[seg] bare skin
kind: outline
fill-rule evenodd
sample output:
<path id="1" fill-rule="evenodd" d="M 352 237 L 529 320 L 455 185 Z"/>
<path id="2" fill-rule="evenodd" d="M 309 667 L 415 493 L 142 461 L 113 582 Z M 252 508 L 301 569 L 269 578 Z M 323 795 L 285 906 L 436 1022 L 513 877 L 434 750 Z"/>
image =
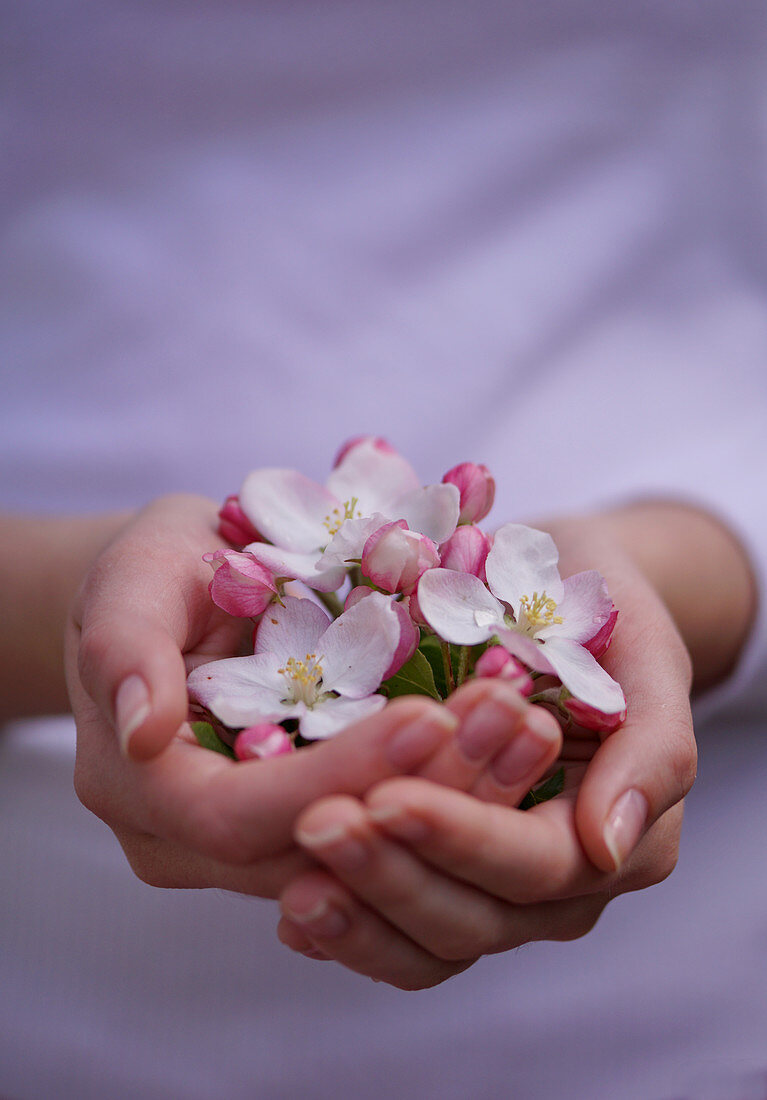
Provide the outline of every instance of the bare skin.
<path id="1" fill-rule="evenodd" d="M 490 682 L 468 684 L 444 709 L 423 699 L 404 700 L 331 741 L 290 757 L 242 765 L 198 749 L 186 727 L 186 671 L 198 662 L 236 651 L 241 632 L 210 606 L 202 554 L 217 547 L 214 505 L 198 497 L 163 498 L 138 515 L 61 520 L 6 519 L 0 530 L 0 567 L 13 582 L 8 639 L 14 638 L 17 652 L 1 666 L 6 674 L 6 717 L 63 709 L 63 677 L 53 641 L 64 628 L 64 610 L 71 601 L 72 613 L 66 628 L 68 681 L 78 727 L 77 790 L 83 802 L 113 828 L 138 876 L 156 886 L 220 887 L 282 899 L 281 939 L 291 947 L 408 989 L 432 985 L 470 965 L 478 956 L 540 938 L 569 939 L 588 932 L 611 896 L 658 882 L 673 869 L 678 851 L 682 801 L 695 775 L 695 748 L 688 702 L 691 682 L 710 686 L 732 669 L 748 632 L 757 600 L 748 560 L 735 538 L 712 517 L 681 505 L 646 502 L 598 516 L 545 523 L 560 547 L 563 576 L 587 567 L 602 570 L 622 615 L 604 665 L 625 687 L 629 721 L 601 744 L 590 735 L 568 736 L 563 746 L 554 717 L 524 702 L 508 685 Z M 567 767 L 567 790 L 555 800 L 524 814 L 515 808 L 520 797 L 560 757 Z M 33 576 L 25 539 L 52 539 L 61 551 L 56 578 Z M 539 746 L 537 760 L 511 784 L 503 763 L 517 740 L 526 736 Z M 477 727 L 486 738 L 477 756 Z"/>

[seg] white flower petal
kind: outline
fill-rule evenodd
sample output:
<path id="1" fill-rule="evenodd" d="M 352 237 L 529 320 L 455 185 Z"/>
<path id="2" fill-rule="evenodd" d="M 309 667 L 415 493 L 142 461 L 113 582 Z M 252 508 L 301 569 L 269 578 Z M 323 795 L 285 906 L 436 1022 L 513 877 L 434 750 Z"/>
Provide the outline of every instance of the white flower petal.
<path id="1" fill-rule="evenodd" d="M 379 687 L 384 673 L 391 663 L 400 641 L 399 621 L 389 598 L 379 593 L 374 593 L 347 610 L 328 627 L 320 642 L 323 688 L 357 700 L 369 695 Z"/>
<path id="2" fill-rule="evenodd" d="M 277 672 L 277 664 L 270 654 L 231 658 L 200 665 L 188 677 L 188 686 L 191 696 L 207 708 L 226 725 L 236 728 L 251 725 L 261 721 L 278 721 L 295 714 L 281 702 L 284 691 L 284 680 Z"/>
<path id="3" fill-rule="evenodd" d="M 457 526 L 460 508 L 460 494 L 456 486 L 449 484 L 437 484 L 419 488 L 398 499 L 389 512 L 392 519 L 404 519 L 410 529 L 425 535 L 438 544 L 447 540 L 453 533 Z"/>
<path id="4" fill-rule="evenodd" d="M 533 598 L 533 593 L 537 592 L 539 596 L 544 592 L 559 605 L 565 591 L 557 568 L 558 551 L 551 536 L 541 531 L 518 524 L 506 524 L 496 532 L 493 545 L 486 560 L 486 573 L 489 586 L 495 595 L 510 604 L 517 616 L 522 597 Z"/>
<path id="5" fill-rule="evenodd" d="M 326 489 L 293 469 L 265 468 L 253 471 L 246 477 L 239 495 L 240 505 L 248 518 L 264 537 L 276 545 L 291 551 L 307 552 L 318 549 L 328 541 L 328 528 L 325 524 L 326 517 L 332 517 L 333 509 L 338 507 L 339 501 Z"/>
<path id="6" fill-rule="evenodd" d="M 547 648 L 527 635 L 508 627 L 504 626 L 496 629 L 499 640 L 505 649 L 510 653 L 521 660 L 532 669 L 538 672 L 552 674 L 556 672 L 546 656 Z"/>
<path id="7" fill-rule="evenodd" d="M 370 695 L 360 699 L 329 698 L 306 712 L 300 720 L 300 733 L 309 740 L 327 739 L 335 735 L 348 726 L 380 711 L 386 704 L 386 697 L 379 695 Z"/>
<path id="8" fill-rule="evenodd" d="M 346 520 L 329 542 L 318 562 L 318 568 L 327 569 L 342 566 L 345 571 L 347 562 L 361 559 L 363 549 L 368 537 L 389 521 L 387 517 L 378 511 L 369 516 L 359 519 Z"/>
<path id="9" fill-rule="evenodd" d="M 267 610 L 256 632 L 255 653 L 269 659 L 275 670 L 283 666 L 290 657 L 302 661 L 307 654 L 319 652 L 320 641 L 330 622 L 329 614 L 311 600 L 285 597 L 283 606 L 274 605 Z"/>
<path id="10" fill-rule="evenodd" d="M 323 558 L 317 549 L 308 553 L 286 550 L 264 543 L 252 543 L 246 548 L 258 562 L 270 569 L 276 577 L 288 577 L 301 581 L 316 590 L 325 592 L 334 591 L 342 585 L 346 577 L 346 568 L 338 565 L 322 566 Z"/>
<path id="11" fill-rule="evenodd" d="M 477 577 L 445 569 L 432 569 L 423 574 L 419 582 L 416 595 L 421 612 L 431 627 L 441 638 L 454 644 L 473 645 L 489 639 L 503 623 L 504 608 Z"/>
<path id="12" fill-rule="evenodd" d="M 357 508 L 364 517 L 378 511 L 389 514 L 388 510 L 397 499 L 420 485 L 419 478 L 410 464 L 398 452 L 383 450 L 370 438 L 351 448 L 341 462 L 332 472 L 327 481 L 327 488 L 342 502 L 349 502 L 356 497 L 358 502 Z"/>
<path id="13" fill-rule="evenodd" d="M 556 610 L 556 615 L 563 619 L 562 624 L 555 624 L 539 631 L 538 636 L 543 639 L 556 636 L 566 637 L 580 643 L 590 640 L 601 628 L 608 619 L 613 607 L 612 601 L 608 593 L 606 582 L 599 572 L 592 570 L 572 575 L 563 581 L 564 595 Z"/>
<path id="14" fill-rule="evenodd" d="M 605 714 L 615 714 L 625 710 L 626 704 L 622 689 L 599 664 L 589 651 L 579 644 L 569 639 L 560 637 L 551 637 L 542 647 L 557 675 L 568 690 L 579 700 Z"/>

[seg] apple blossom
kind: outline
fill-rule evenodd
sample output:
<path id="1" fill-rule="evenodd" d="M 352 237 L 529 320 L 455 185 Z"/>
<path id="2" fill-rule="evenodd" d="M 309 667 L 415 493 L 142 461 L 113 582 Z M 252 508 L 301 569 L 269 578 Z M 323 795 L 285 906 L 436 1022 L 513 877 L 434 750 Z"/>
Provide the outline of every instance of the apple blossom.
<path id="1" fill-rule="evenodd" d="M 262 723 L 298 719 L 300 732 L 308 740 L 328 738 L 347 725 L 380 710 L 387 700 L 376 693 L 399 645 L 401 636 L 400 622 L 389 598 L 379 593 L 374 593 L 331 621 L 323 609 L 311 600 L 285 597 L 283 605 L 276 605 L 263 618 L 256 634 L 253 656 L 229 658 L 198 666 L 189 676 L 188 684 L 191 696 L 231 729 Z"/>
<path id="2" fill-rule="evenodd" d="M 467 524 L 458 527 L 448 540 L 440 546 L 441 567 L 475 575 L 482 581 L 486 580 L 485 569 L 485 562 L 492 545 L 491 537 L 474 524 Z"/>
<path id="3" fill-rule="evenodd" d="M 598 663 L 583 643 L 594 637 L 609 618 L 613 607 L 603 578 L 595 571 L 579 573 L 562 581 L 557 568 L 558 552 L 550 535 L 518 524 L 507 524 L 498 531 L 486 562 L 488 588 L 475 576 L 444 569 L 432 569 L 422 576 L 417 593 L 420 609 L 432 629 L 448 642 L 464 645 L 477 644 L 496 636 L 506 649 L 536 671 L 556 675 L 578 700 L 606 714 L 615 714 L 626 709 L 622 689 Z"/>
<path id="4" fill-rule="evenodd" d="M 238 760 L 264 759 L 293 752 L 295 748 L 293 741 L 282 726 L 269 723 L 260 723 L 242 730 L 237 736 L 234 743 L 234 753 Z"/>
<path id="5" fill-rule="evenodd" d="M 414 623 L 410 613 L 410 598 L 406 596 L 403 600 L 393 600 L 391 605 L 398 619 L 400 632 L 399 641 L 390 665 L 383 674 L 382 680 L 386 681 L 397 672 L 413 655 L 420 641 L 420 632 Z M 344 605 L 344 610 L 348 610 L 367 597 L 374 595 L 374 590 L 364 585 L 356 587 L 349 592 Z"/>
<path id="6" fill-rule="evenodd" d="M 256 543 L 247 547 L 264 565 L 278 575 L 289 574 L 318 590 L 331 591 L 343 584 L 347 563 L 360 560 L 365 542 L 375 529 L 392 520 L 404 519 L 408 527 L 439 543 L 445 541 L 457 527 L 459 507 L 459 490 L 453 485 L 444 484 L 422 487 L 414 470 L 401 455 L 372 438 L 365 438 L 346 448 L 324 487 L 290 469 L 258 469 L 247 476 L 240 492 L 240 503 L 245 515 L 273 546 Z"/>
<path id="7" fill-rule="evenodd" d="M 218 513 L 219 523 L 218 532 L 220 536 L 231 543 L 236 547 L 241 548 L 254 541 L 260 541 L 261 535 L 247 518 L 239 503 L 238 495 L 229 495 Z"/>
<path id="8" fill-rule="evenodd" d="M 214 575 L 209 587 L 210 594 L 215 604 L 233 616 L 255 617 L 261 614 L 272 601 L 278 592 L 273 575 L 249 553 L 235 550 L 223 549 L 204 555 L 203 560 L 214 568 Z"/>
<path id="9" fill-rule="evenodd" d="M 409 529 L 403 519 L 384 524 L 368 537 L 364 545 L 361 560 L 361 572 L 379 588 L 390 593 L 401 592 L 407 595 L 412 591 L 419 579 L 427 569 L 438 567 L 441 560 L 437 547 L 432 540 Z"/>
<path id="10" fill-rule="evenodd" d="M 454 467 L 443 476 L 442 482 L 453 484 L 458 488 L 460 495 L 460 505 L 459 524 L 477 523 L 489 513 L 493 505 L 495 494 L 495 481 L 485 465 L 465 462 Z"/>

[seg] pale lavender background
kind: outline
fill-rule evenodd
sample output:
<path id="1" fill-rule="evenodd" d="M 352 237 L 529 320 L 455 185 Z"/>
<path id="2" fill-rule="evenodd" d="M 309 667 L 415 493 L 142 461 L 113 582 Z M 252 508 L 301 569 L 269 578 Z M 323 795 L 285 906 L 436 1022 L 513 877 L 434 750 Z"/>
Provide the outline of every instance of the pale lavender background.
<path id="1" fill-rule="evenodd" d="M 489 462 L 499 477 L 498 521 L 648 492 L 688 493 L 723 514 L 745 538 L 761 576 L 767 552 L 764 496 L 767 56 L 762 3 L 345 3 L 47 2 L 2 6 L 2 286 L 0 465 L 5 505 L 61 511 L 121 507 L 179 487 L 223 497 L 254 464 L 292 464 L 321 477 L 341 439 L 364 430 L 389 435 L 431 480 L 463 457 Z M 572 944 L 542 944 L 484 962 L 442 988 L 410 996 L 295 957 L 273 943 L 274 907 L 222 895 L 153 892 L 133 879 L 110 833 L 78 805 L 71 790 L 72 729 L 66 720 L 13 727 L 0 743 L 0 1093 L 11 1098 L 373 1096 L 763 1100 L 767 1093 L 765 814 L 764 619 L 760 620 L 741 681 L 709 709 L 699 781 L 689 803 L 680 867 L 663 886 L 613 903 L 589 938 Z"/>

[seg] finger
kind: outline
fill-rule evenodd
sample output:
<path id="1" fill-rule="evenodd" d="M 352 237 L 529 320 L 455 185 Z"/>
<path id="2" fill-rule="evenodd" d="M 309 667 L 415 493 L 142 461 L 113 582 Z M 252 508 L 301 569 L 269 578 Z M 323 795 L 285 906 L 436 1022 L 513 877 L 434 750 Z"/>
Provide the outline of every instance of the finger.
<path id="1" fill-rule="evenodd" d="M 267 760 L 237 762 L 200 748 L 193 740 L 176 737 L 159 757 L 139 763 L 121 758 L 115 743 L 104 739 L 101 713 L 80 689 L 74 700 L 80 717 L 75 777 L 77 793 L 83 803 L 108 823 L 163 838 L 224 863 L 245 865 L 292 846 L 292 825 L 298 813 L 312 801 L 339 790 L 358 795 L 383 778 L 417 770 L 453 732 L 457 720 L 442 706 L 417 696 L 395 700 L 382 711 L 333 738 L 297 752 Z"/>
<path id="2" fill-rule="evenodd" d="M 690 675 L 689 657 L 669 625 L 658 628 L 667 618 L 664 612 L 654 610 L 655 597 L 649 592 L 641 592 L 642 606 L 628 605 L 624 622 L 616 627 L 616 637 L 609 654 L 609 671 L 623 684 L 629 713 L 624 724 L 604 741 L 590 762 L 581 786 L 576 809 L 576 824 L 583 847 L 594 865 L 606 871 L 621 868 L 647 829 L 672 806 L 684 798 L 694 781 L 697 757 L 689 701 Z"/>
<path id="3" fill-rule="evenodd" d="M 481 801 L 462 792 L 449 790 L 414 778 L 398 778 L 375 786 L 363 798 L 377 826 L 418 854 L 424 861 L 462 881 L 506 901 L 521 904 L 566 898 L 615 886 L 618 878 L 600 872 L 585 856 L 576 833 L 574 819 L 574 790 L 527 811 Z"/>
<path id="4" fill-rule="evenodd" d="M 215 507 L 209 502 L 196 498 L 178 497 L 147 509 L 99 558 L 75 604 L 74 620 L 81 633 L 73 638 L 77 645 L 77 671 L 86 691 L 118 732 L 123 748 L 137 759 L 153 757 L 165 747 L 187 716 L 186 667 L 181 654 L 192 636 L 209 620 L 213 609 L 207 594 L 209 571 L 201 560 L 203 552 L 218 544 L 215 532 Z M 75 669 L 70 661 L 70 683 Z"/>
<path id="5" fill-rule="evenodd" d="M 378 981 L 385 981 L 399 988 L 410 990 L 434 986 L 471 965 L 472 959 L 457 962 L 442 960 L 422 948 L 363 905 L 335 879 L 319 870 L 294 880 L 281 895 L 280 904 L 283 917 L 278 927 L 278 936 L 285 945 L 301 944 L 297 949 L 307 954 L 304 944 L 308 942 L 325 957 L 333 959 L 350 969 Z"/>
<path id="6" fill-rule="evenodd" d="M 472 792 L 476 797 L 513 805 L 519 801 L 557 758 L 562 742 L 561 729 L 555 718 L 542 708 L 530 705 L 511 684 L 481 678 L 465 684 L 447 700 L 446 706 L 460 719 L 455 737 L 448 740 L 442 750 L 433 756 L 419 774 L 436 783 Z"/>

